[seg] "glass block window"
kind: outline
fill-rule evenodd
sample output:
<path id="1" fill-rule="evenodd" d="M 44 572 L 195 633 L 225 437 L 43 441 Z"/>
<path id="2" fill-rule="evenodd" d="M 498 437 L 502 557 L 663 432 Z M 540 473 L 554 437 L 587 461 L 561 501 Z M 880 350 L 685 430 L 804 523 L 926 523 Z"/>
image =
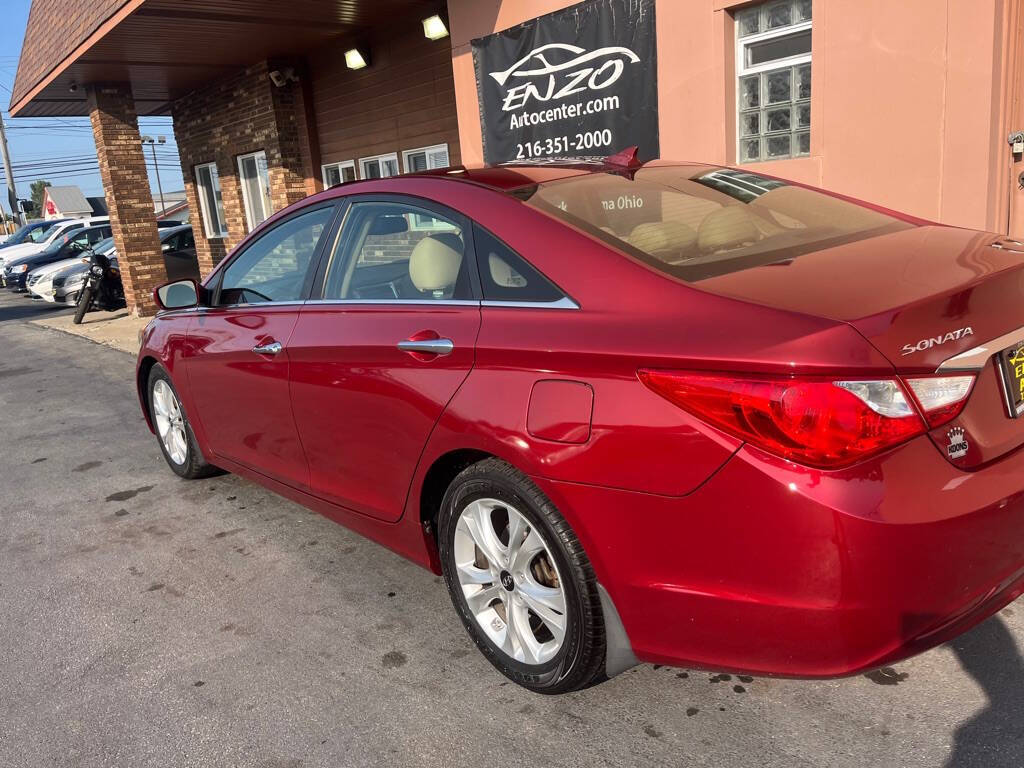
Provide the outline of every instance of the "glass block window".
<path id="1" fill-rule="evenodd" d="M 738 161 L 743 163 L 808 155 L 810 150 L 810 129 L 812 0 L 774 0 L 737 11 L 734 16 L 737 33 L 737 95 Z"/>

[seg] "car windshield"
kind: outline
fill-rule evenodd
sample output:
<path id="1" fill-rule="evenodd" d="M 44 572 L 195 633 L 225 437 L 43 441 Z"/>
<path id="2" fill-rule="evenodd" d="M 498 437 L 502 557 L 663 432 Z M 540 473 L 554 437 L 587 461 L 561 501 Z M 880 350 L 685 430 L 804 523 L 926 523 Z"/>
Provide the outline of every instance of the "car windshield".
<path id="1" fill-rule="evenodd" d="M 29 236 L 32 241 L 37 243 L 46 241 L 51 235 L 57 231 L 59 224 L 55 224 L 48 227 L 38 229 L 32 233 Z"/>
<path id="2" fill-rule="evenodd" d="M 583 230 L 671 276 L 692 282 L 773 262 L 914 226 L 906 221 L 833 196 L 747 171 L 701 166 L 656 166 L 625 173 L 600 173 L 543 183 L 524 191 L 523 198 L 528 204 Z"/>
<path id="3" fill-rule="evenodd" d="M 54 254 L 61 250 L 67 243 L 66 237 L 58 237 L 43 250 L 43 253 L 48 254 Z"/>
<path id="4" fill-rule="evenodd" d="M 114 246 L 113 237 L 109 237 L 102 240 L 95 244 L 92 249 L 96 253 L 106 255 L 107 251 L 111 250 Z"/>
<path id="5" fill-rule="evenodd" d="M 10 245 L 18 244 L 29 241 L 33 233 L 41 228 L 36 224 L 29 224 L 20 228 L 8 238 L 5 244 Z"/>

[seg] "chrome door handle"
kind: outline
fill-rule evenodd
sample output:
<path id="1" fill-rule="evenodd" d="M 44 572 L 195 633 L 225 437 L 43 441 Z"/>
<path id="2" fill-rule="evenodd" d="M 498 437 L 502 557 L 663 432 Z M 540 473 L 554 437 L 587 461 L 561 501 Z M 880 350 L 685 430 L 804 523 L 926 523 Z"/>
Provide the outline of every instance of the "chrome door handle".
<path id="1" fill-rule="evenodd" d="M 443 356 L 451 354 L 454 348 L 452 340 L 445 338 L 438 339 L 416 340 L 407 340 L 399 342 L 397 346 L 399 350 L 406 352 Z"/>
<path id="2" fill-rule="evenodd" d="M 257 354 L 268 355 L 278 355 L 283 349 L 283 345 L 277 341 L 270 343 L 253 347 L 252 352 Z"/>

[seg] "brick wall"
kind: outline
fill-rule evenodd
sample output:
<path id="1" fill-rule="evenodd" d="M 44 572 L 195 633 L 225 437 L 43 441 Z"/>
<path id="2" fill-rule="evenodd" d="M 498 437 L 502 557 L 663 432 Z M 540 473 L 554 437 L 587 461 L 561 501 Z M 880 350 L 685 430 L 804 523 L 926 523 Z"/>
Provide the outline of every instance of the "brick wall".
<path id="1" fill-rule="evenodd" d="M 308 194 L 304 155 L 302 136 L 303 122 L 298 112 L 304 109 L 300 85 L 293 82 L 279 89 L 270 82 L 269 72 L 285 65 L 263 61 L 235 75 L 176 101 L 171 107 L 190 209 L 195 212 L 194 225 L 200 271 L 206 275 L 248 232 L 237 161 L 237 156 L 263 150 L 267 157 L 272 208 L 276 211 L 303 198 Z M 215 162 L 221 185 L 228 235 L 222 239 L 207 239 L 195 182 L 195 165 Z"/>
<path id="2" fill-rule="evenodd" d="M 167 279 L 158 233 L 132 91 L 129 84 L 91 85 L 88 92 L 90 116 L 99 162 L 100 172 L 107 198 L 113 236 L 118 253 L 124 290 L 129 310 L 135 315 L 152 315 L 157 310 L 152 298 L 152 290 Z"/>

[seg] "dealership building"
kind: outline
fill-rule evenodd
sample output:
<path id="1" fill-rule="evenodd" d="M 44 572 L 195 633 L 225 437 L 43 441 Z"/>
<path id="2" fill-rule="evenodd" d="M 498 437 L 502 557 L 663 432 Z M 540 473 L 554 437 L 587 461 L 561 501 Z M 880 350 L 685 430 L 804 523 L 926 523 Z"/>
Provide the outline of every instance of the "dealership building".
<path id="1" fill-rule="evenodd" d="M 155 312 L 150 291 L 165 278 L 137 116 L 172 115 L 201 267 L 206 272 L 271 213 L 335 183 L 446 166 L 561 156 L 605 156 L 636 144 L 641 156 L 722 163 L 823 187 L 931 220 L 1022 236 L 1024 227 L 1024 138 L 1009 140 L 1024 127 L 1024 0 L 584 0 L 289 0 L 33 0 L 10 107 L 12 117 L 90 116 L 128 301 L 140 315 Z"/>

